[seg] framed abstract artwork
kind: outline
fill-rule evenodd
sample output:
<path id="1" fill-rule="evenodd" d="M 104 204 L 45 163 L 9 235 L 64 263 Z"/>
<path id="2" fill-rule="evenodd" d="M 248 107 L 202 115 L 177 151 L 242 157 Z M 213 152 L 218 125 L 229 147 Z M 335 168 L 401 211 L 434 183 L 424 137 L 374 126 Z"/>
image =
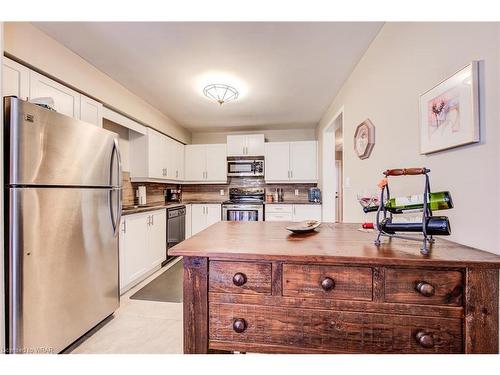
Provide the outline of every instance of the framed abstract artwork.
<path id="1" fill-rule="evenodd" d="M 478 62 L 474 61 L 470 64 L 447 79 L 420 96 L 420 132 L 421 136 L 420 149 L 421 154 L 427 154 L 472 143 L 479 142 L 480 138 L 479 131 L 479 95 Z"/>
<path id="2" fill-rule="evenodd" d="M 355 131 L 354 138 L 354 149 L 357 155 L 361 159 L 365 159 L 369 158 L 375 144 L 375 127 L 372 122 L 368 118 L 365 121 L 358 125 Z"/>

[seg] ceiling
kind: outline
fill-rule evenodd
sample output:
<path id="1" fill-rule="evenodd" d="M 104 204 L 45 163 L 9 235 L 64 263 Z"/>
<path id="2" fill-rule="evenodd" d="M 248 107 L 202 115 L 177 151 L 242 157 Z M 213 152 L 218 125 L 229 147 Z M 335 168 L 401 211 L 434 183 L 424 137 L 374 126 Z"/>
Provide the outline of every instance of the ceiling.
<path id="1" fill-rule="evenodd" d="M 282 22 L 248 22 L 244 23 L 198 22 L 41 22 L 34 25 L 69 48 L 102 71 L 191 131 L 205 131 L 299 128 L 315 127 L 341 87 L 381 27 L 382 23 L 333 22 L 329 23 L 309 22 L 286 23 Z M 241 94 L 238 100 L 219 106 L 202 95 L 203 86 L 210 83 L 225 83 L 233 85 Z"/>

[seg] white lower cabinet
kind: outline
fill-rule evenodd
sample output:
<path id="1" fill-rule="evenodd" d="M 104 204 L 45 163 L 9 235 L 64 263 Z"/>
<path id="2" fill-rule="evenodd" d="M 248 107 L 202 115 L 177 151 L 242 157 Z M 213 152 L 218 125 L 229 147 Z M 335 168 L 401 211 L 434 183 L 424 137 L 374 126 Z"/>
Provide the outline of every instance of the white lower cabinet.
<path id="1" fill-rule="evenodd" d="M 192 235 L 192 205 L 190 204 L 186 204 L 186 208 L 185 225 L 185 239 L 187 239 L 191 237 Z"/>
<path id="2" fill-rule="evenodd" d="M 298 222 L 308 220 L 316 220 L 321 221 L 322 215 L 321 205 L 317 204 L 271 204 L 265 206 L 265 221 L 289 221 Z"/>
<path id="3" fill-rule="evenodd" d="M 194 235 L 215 223 L 221 221 L 221 204 L 191 204 L 191 235 Z"/>
<path id="4" fill-rule="evenodd" d="M 122 294 L 143 280 L 156 270 L 166 258 L 166 210 L 156 210 L 147 212 L 128 215 L 122 217 L 122 221 L 119 242 L 120 278 L 120 294 Z"/>

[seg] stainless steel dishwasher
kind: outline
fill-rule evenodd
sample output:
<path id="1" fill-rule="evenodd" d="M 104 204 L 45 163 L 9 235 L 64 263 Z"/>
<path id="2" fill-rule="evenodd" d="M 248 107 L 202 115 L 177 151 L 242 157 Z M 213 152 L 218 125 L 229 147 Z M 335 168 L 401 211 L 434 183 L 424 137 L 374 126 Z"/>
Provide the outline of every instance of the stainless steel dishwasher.
<path id="1" fill-rule="evenodd" d="M 165 264 L 174 258 L 168 254 L 168 249 L 181 242 L 185 239 L 185 220 L 186 210 L 185 206 L 175 206 L 177 207 L 167 208 L 167 251 Z"/>

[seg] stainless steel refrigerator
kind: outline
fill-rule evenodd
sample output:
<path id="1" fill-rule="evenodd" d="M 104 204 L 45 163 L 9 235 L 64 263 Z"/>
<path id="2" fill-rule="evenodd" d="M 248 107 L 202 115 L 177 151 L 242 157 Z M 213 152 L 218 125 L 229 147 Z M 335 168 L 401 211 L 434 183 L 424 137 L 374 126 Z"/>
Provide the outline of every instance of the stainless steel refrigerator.
<path id="1" fill-rule="evenodd" d="M 121 166 L 118 146 L 114 133 L 12 97 L 6 97 L 4 101 L 4 122 L 6 229 L 6 260 L 7 330 L 9 351 L 21 353 L 60 352 L 115 311 L 119 304 L 118 235 L 121 212 Z"/>

